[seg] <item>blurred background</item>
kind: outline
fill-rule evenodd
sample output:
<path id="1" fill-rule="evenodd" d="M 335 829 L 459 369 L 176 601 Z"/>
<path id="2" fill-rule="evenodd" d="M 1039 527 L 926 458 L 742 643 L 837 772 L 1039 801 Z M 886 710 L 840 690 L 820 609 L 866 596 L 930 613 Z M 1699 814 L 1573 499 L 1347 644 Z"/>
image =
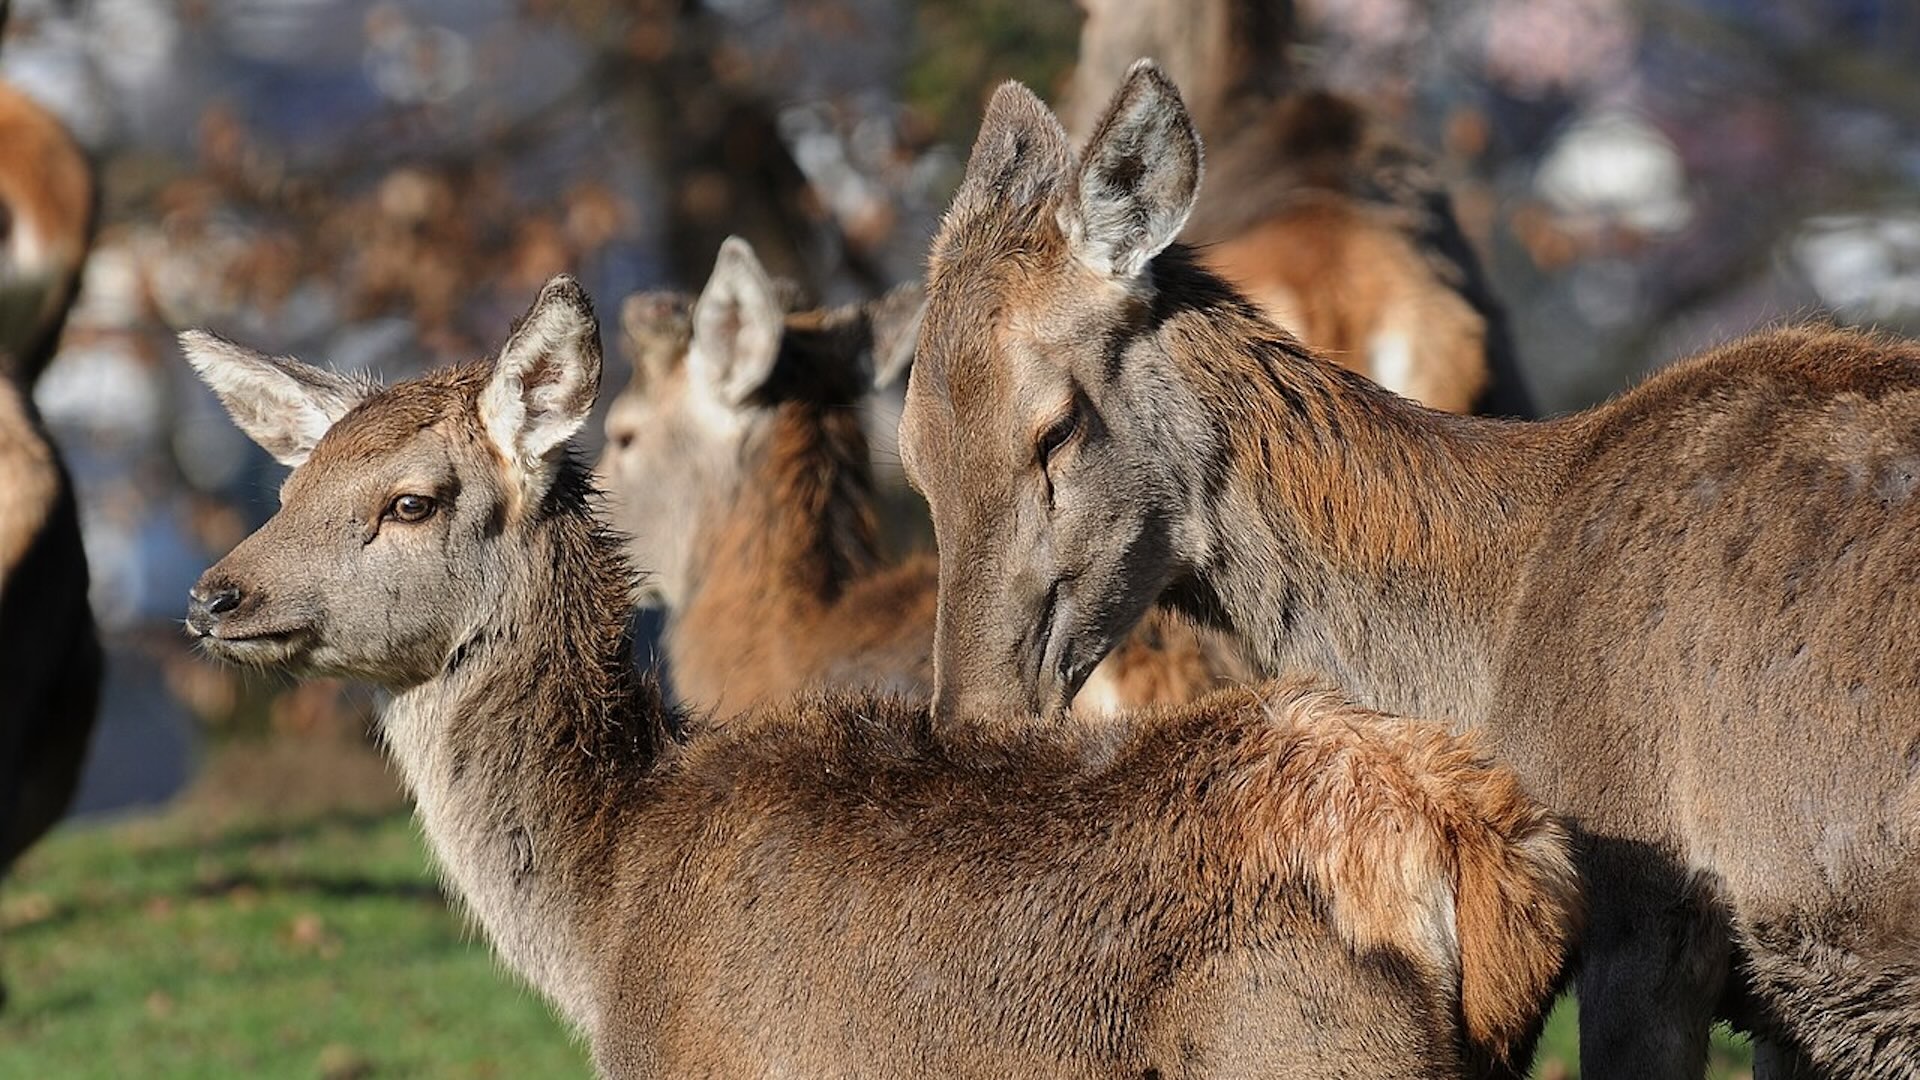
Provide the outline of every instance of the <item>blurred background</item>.
<path id="1" fill-rule="evenodd" d="M 241 435 L 181 361 L 171 331 L 205 325 L 259 347 L 392 378 L 490 350 L 547 275 L 577 272 L 607 312 L 634 289 L 700 286 L 722 236 L 747 235 L 769 266 L 828 302 L 868 297 L 919 273 L 926 243 L 958 179 L 987 92 L 1009 77 L 1057 99 L 1075 62 L 1082 14 L 1071 0 L 15 0 L 0 46 L 0 76 L 58 113 L 95 159 L 102 189 L 101 225 L 63 348 L 35 394 L 74 474 L 109 667 L 105 704 L 75 816 L 0 889 L 0 960 L 13 994 L 0 1023 L 0 1075 L 583 1075 L 580 1054 L 447 913 L 367 730 L 378 701 L 365 689 L 244 677 L 195 659 L 178 628 L 186 590 L 201 570 L 272 512 L 282 471 Z M 1298 0 L 1288 58 L 1292 82 L 1362 98 L 1440 160 L 1462 224 L 1507 308 L 1529 388 L 1550 413 L 1586 406 L 1678 356 L 1767 324 L 1808 316 L 1920 333 L 1920 6 L 1906 0 Z M 611 333 L 608 395 L 627 375 Z M 1564 1046 L 1541 1064 L 1542 1075 L 1568 1075 Z M 1716 1067 L 1738 1074 L 1740 1049 L 1726 1046 Z"/>

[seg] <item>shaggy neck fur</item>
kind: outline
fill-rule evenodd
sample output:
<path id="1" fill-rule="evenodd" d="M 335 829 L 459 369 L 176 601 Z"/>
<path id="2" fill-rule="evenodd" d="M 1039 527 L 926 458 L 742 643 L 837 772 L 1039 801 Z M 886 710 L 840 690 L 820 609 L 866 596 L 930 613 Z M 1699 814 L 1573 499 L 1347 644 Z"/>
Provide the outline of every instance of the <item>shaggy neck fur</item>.
<path id="1" fill-rule="evenodd" d="M 1423 408 L 1311 354 L 1176 248 L 1155 262 L 1157 338 L 1178 383 L 1191 389 L 1201 415 L 1215 417 L 1218 455 L 1194 489 L 1219 488 L 1219 497 L 1202 504 L 1207 556 L 1197 581 L 1176 587 L 1175 600 L 1241 636 L 1269 672 L 1307 667 L 1335 680 L 1378 709 L 1470 720 L 1482 715 L 1485 675 L 1498 647 L 1490 632 L 1515 583 L 1507 570 L 1527 548 L 1564 469 L 1566 440 L 1561 425 L 1522 425 L 1450 415 Z"/>
<path id="2" fill-rule="evenodd" d="M 825 620 L 848 586 L 875 571 L 880 564 L 868 448 L 858 408 L 817 401 L 785 401 L 774 407 L 745 443 L 741 484 L 730 498 L 716 499 L 697 533 L 685 602 L 676 613 L 668 631 L 677 688 L 689 698 L 719 707 L 729 703 L 728 691 L 742 673 L 780 663 Z"/>
<path id="3" fill-rule="evenodd" d="M 645 801 L 641 790 L 677 725 L 651 680 L 634 674 L 628 625 L 634 587 L 618 543 L 599 526 L 588 509 L 589 486 L 580 466 L 568 459 L 535 520 L 525 524 L 527 558 L 512 561 L 494 604 L 450 654 L 441 675 L 396 697 L 383 723 L 388 744 L 413 794 L 425 834 L 447 879 L 504 958 L 590 1036 L 596 1025 L 586 975 L 601 939 L 591 922 L 611 890 L 623 820 Z"/>

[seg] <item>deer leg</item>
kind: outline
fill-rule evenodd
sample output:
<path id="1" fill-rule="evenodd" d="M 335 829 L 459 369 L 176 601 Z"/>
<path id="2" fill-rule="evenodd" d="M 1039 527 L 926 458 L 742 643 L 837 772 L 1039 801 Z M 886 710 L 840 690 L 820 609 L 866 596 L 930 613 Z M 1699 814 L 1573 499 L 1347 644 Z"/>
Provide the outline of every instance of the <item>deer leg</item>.
<path id="1" fill-rule="evenodd" d="M 1700 1080 L 1705 1070 L 1709 1033 L 1729 968 L 1730 947 L 1725 927 L 1695 890 L 1686 887 L 1683 874 L 1627 844 L 1616 850 L 1602 840 L 1588 852 L 1585 869 L 1589 883 L 1590 919 L 1575 987 L 1580 1007 L 1580 1073 L 1591 1080 Z"/>

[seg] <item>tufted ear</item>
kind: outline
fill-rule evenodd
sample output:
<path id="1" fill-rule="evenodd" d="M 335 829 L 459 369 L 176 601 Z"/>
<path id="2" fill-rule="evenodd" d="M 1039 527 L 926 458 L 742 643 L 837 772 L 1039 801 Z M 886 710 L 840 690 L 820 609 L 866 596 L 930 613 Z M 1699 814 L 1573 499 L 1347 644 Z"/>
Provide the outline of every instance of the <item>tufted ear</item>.
<path id="1" fill-rule="evenodd" d="M 905 376 L 911 364 L 924 311 L 924 292 L 919 282 L 898 285 L 881 298 L 866 305 L 865 313 L 869 323 L 872 342 L 873 384 L 876 389 L 887 388 Z"/>
<path id="2" fill-rule="evenodd" d="M 572 276 L 560 275 L 547 282 L 527 313 L 517 323 L 495 361 L 492 376 L 479 398 L 479 413 L 487 435 L 506 460 L 530 506 L 543 500 L 565 455 L 567 440 L 581 427 L 593 406 L 601 377 L 602 355 L 597 321 L 588 295 Z"/>
<path id="3" fill-rule="evenodd" d="M 772 374 L 784 333 L 784 308 L 779 290 L 763 268 L 747 241 L 731 236 L 721 245 L 713 272 L 695 306 L 689 362 L 693 376 L 728 406 L 739 406 L 761 388 Z"/>
<path id="4" fill-rule="evenodd" d="M 1178 236 L 1195 204 L 1202 169 L 1200 140 L 1175 85 L 1149 60 L 1136 61 L 1090 137 L 1069 197 L 1060 210 L 1060 223 L 1077 258 L 1087 266 L 1122 280 L 1131 280 Z"/>
<path id="5" fill-rule="evenodd" d="M 1073 162 L 1067 135 L 1052 111 L 1026 87 L 1011 80 L 998 87 L 987 105 L 963 180 L 947 217 L 950 222 L 999 211 L 1007 207 L 1029 205 L 1054 193 L 1065 180 Z"/>
<path id="6" fill-rule="evenodd" d="M 190 330 L 179 334 L 179 343 L 191 366 L 222 402 L 238 426 L 273 457 L 291 468 L 303 463 L 330 427 L 373 391 L 373 384 L 285 357 L 270 357 L 204 331 Z"/>

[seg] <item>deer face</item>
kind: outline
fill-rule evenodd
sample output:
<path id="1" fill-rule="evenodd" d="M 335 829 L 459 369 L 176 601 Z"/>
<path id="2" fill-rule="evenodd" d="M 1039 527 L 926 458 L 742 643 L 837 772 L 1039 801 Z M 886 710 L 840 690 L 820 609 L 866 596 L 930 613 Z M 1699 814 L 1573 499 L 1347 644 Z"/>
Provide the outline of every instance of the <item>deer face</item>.
<path id="1" fill-rule="evenodd" d="M 1199 144 L 1172 84 L 1150 66 L 1136 65 L 1077 163 L 1052 113 L 1025 89 L 1009 83 L 990 104 L 962 186 L 933 246 L 924 319 L 900 433 L 903 464 L 930 504 L 940 551 L 940 590 L 936 634 L 936 711 L 944 716 L 1011 710 L 1050 713 L 1063 709 L 1094 667 L 1155 600 L 1185 557 L 1189 494 L 1203 486 L 1189 474 L 1212 435 L 1151 335 L 1161 316 L 1149 261 L 1172 241 L 1190 211 L 1199 176 Z"/>
<path id="2" fill-rule="evenodd" d="M 195 331 L 181 336 L 188 358 L 249 435 L 293 471 L 282 488 L 280 511 L 206 573 L 191 591 L 187 629 L 211 653 L 230 662 L 357 678 L 397 690 L 425 682 L 445 667 L 450 655 L 485 619 L 512 574 L 524 564 L 528 530 L 536 528 L 571 435 L 585 418 L 597 391 L 600 357 L 596 323 L 587 297 L 570 277 L 550 282 L 492 364 L 451 368 L 383 390 L 290 359 L 272 358 Z"/>
<path id="3" fill-rule="evenodd" d="M 695 302 L 674 294 L 637 294 L 623 308 L 623 322 L 634 356 L 633 381 L 610 408 L 606 423 L 606 446 L 596 471 L 609 495 L 612 523 L 629 537 L 629 555 L 647 573 L 643 600 L 673 606 L 682 603 L 700 517 L 707 507 L 730 500 L 740 481 L 744 448 L 764 408 L 760 395 L 772 375 L 782 346 L 784 307 L 776 286 L 745 242 L 730 238 L 721 248 L 711 280 Z"/>
<path id="4" fill-rule="evenodd" d="M 606 448 L 597 468 L 615 526 L 628 535 L 631 561 L 646 571 L 645 599 L 675 608 L 684 602 L 706 531 L 703 519 L 732 505 L 751 466 L 755 441 L 776 409 L 791 401 L 826 410 L 857 410 L 872 380 L 891 378 L 911 353 L 911 333 L 918 311 L 918 289 L 900 291 L 871 306 L 788 314 L 793 290 L 769 277 L 746 242 L 733 238 L 722 245 L 711 279 L 694 303 L 676 294 L 644 293 L 628 298 L 622 319 L 634 357 L 634 378 L 608 411 Z"/>

